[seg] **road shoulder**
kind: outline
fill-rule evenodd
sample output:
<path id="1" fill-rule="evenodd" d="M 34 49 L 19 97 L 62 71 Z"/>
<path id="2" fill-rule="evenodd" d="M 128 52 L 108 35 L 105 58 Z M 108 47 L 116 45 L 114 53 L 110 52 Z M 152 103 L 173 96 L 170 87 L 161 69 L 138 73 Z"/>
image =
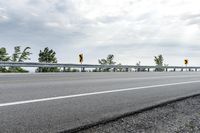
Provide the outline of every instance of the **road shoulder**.
<path id="1" fill-rule="evenodd" d="M 133 132 L 157 132 L 155 133 L 164 132 L 199 132 L 200 130 L 200 100 L 200 96 L 197 96 L 189 98 L 179 101 L 162 106 L 156 108 L 132 115 L 122 118 L 118 119 L 114 121 L 103 124 L 98 125 L 85 130 L 79 131 L 79 133 L 114 133 L 118 132 L 122 133 Z"/>

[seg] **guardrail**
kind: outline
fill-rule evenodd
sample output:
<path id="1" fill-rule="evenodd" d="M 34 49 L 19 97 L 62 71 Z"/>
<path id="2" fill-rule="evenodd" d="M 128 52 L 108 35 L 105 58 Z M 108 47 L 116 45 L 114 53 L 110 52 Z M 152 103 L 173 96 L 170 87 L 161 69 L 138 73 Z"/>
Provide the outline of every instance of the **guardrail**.
<path id="1" fill-rule="evenodd" d="M 137 71 L 149 71 L 158 69 L 162 69 L 164 71 L 169 71 L 167 70 L 171 69 L 171 71 L 177 71 L 175 70 L 180 69 L 180 71 L 184 71 L 184 69 L 190 71 L 196 71 L 200 70 L 200 67 L 192 66 L 144 66 L 126 65 L 104 65 L 86 64 L 72 64 L 54 63 L 45 63 L 27 62 L 4 62 L 0 61 L 0 67 L 53 67 L 68 68 L 82 68 L 83 72 L 86 68 L 102 69 L 113 69 L 113 71 L 116 71 L 118 69 L 124 69 L 126 71 L 132 71 L 130 70 L 135 69 Z"/>

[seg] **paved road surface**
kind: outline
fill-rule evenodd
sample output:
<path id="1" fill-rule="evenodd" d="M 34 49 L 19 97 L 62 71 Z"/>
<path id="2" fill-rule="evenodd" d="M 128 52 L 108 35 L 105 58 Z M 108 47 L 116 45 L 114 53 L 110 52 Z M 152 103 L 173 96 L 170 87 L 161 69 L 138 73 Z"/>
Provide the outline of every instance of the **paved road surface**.
<path id="1" fill-rule="evenodd" d="M 65 130 L 92 123 L 101 120 L 132 111 L 134 111 L 142 108 L 148 106 L 182 96 L 198 93 L 200 93 L 200 72 L 171 72 L 155 73 L 151 72 L 149 73 L 69 73 L 47 74 L 0 74 L 0 133 L 20 132 L 31 132 L 35 133 L 42 132 L 56 132 Z"/>

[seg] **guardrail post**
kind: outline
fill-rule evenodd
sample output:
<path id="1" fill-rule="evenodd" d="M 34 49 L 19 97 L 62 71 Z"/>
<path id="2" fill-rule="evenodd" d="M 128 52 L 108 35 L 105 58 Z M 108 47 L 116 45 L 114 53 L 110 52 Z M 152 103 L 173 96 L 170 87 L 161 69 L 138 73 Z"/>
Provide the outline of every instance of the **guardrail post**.
<path id="1" fill-rule="evenodd" d="M 130 71 L 128 70 L 130 69 L 126 68 L 126 72 Z"/>
<path id="2" fill-rule="evenodd" d="M 176 70 L 176 68 L 174 68 L 174 73 Z"/>
<path id="3" fill-rule="evenodd" d="M 150 72 L 150 68 L 149 67 L 147 71 Z"/>
<path id="4" fill-rule="evenodd" d="M 85 67 L 82 67 L 82 68 L 81 72 L 85 72 Z"/>
<path id="5" fill-rule="evenodd" d="M 166 73 L 168 71 L 167 67 L 166 69 Z"/>

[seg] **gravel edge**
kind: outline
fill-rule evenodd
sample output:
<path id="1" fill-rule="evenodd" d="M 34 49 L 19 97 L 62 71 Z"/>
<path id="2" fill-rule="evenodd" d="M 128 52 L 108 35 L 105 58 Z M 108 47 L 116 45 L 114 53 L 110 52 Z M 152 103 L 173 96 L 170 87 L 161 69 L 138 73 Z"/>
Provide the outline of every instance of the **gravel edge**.
<path id="1" fill-rule="evenodd" d="M 192 133 L 196 132 L 200 132 L 200 95 L 196 93 L 196 95 L 184 97 L 177 99 L 176 102 L 172 101 L 167 102 L 145 110 L 124 116 L 120 118 L 113 119 L 113 120 L 98 124 L 89 126 L 84 128 L 84 131 L 82 127 L 78 130 L 70 131 L 72 132 L 85 133 L 113 133 L 120 132 L 118 133 L 137 132 L 143 132 L 154 133 L 167 132 L 171 133 L 182 132 L 192 132 Z"/>

